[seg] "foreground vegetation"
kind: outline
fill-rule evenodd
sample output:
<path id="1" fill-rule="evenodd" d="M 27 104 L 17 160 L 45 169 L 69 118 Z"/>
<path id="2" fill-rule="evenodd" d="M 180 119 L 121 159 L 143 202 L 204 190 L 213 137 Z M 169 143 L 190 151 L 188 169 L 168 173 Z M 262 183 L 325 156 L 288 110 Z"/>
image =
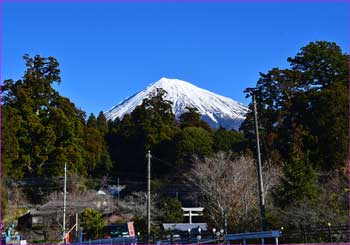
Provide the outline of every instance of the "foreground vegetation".
<path id="1" fill-rule="evenodd" d="M 15 181 L 23 179 L 42 180 L 63 175 L 63 166 L 66 161 L 70 173 L 88 179 L 82 184 L 87 188 L 98 187 L 95 180 L 107 176 L 117 176 L 128 185 L 124 193 L 126 201 L 133 192 L 145 190 L 145 154 L 150 149 L 152 153 L 152 192 L 159 195 L 159 208 L 175 191 L 180 193 L 179 200 L 193 205 L 200 204 L 206 207 L 205 221 L 216 227 L 223 226 L 224 216 L 228 217 L 229 231 L 234 232 L 260 229 L 254 159 L 255 153 L 255 141 L 252 112 L 249 112 L 240 132 L 221 129 L 214 130 L 201 120 L 195 108 L 190 108 L 176 121 L 169 101 L 164 100 L 165 91 L 160 89 L 147 99 L 130 114 L 121 119 L 107 122 L 102 112 L 97 117 L 92 114 L 88 117 L 67 98 L 62 96 L 53 87 L 61 82 L 59 64 L 55 58 L 31 57 L 25 55 L 26 69 L 23 79 L 17 81 L 5 80 L 2 89 L 3 94 L 2 107 L 2 166 L 4 179 Z M 308 44 L 293 58 L 288 58 L 290 69 L 276 68 L 261 74 L 254 91 L 257 101 L 264 162 L 266 191 L 266 225 L 270 228 L 283 227 L 291 229 L 303 226 L 323 226 L 330 222 L 334 225 L 346 223 L 346 198 L 348 194 L 347 181 L 349 170 L 346 166 L 346 155 L 348 143 L 348 110 L 349 58 L 336 44 L 322 41 Z M 51 190 L 39 184 L 22 189 L 31 204 L 43 203 Z M 171 201 L 168 205 L 177 207 L 174 212 L 154 217 L 160 221 L 179 221 L 178 205 Z M 133 217 L 140 230 L 144 229 L 144 211 Z M 6 198 L 2 198 L 3 214 L 6 209 Z M 3 185 L 3 196 L 9 187 Z M 98 232 L 91 227 L 94 236 Z"/>

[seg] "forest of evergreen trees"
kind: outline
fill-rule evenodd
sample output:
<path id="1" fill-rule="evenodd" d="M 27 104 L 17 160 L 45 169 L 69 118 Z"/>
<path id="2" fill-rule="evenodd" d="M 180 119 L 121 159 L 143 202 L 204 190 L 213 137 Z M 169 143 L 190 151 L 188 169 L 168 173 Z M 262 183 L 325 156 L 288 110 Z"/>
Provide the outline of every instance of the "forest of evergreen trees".
<path id="1" fill-rule="evenodd" d="M 56 58 L 24 55 L 26 70 L 22 79 L 16 81 L 4 80 L 2 88 L 2 177 L 17 180 L 25 178 L 49 178 L 63 175 L 63 167 L 65 162 L 72 173 L 89 178 L 101 178 L 105 176 L 117 176 L 123 179 L 139 181 L 145 179 L 146 163 L 145 157 L 148 150 L 152 151 L 152 176 L 154 183 L 160 190 L 173 183 L 182 183 L 186 175 L 191 169 L 195 155 L 200 159 L 209 158 L 218 152 L 231 152 L 233 158 L 243 155 L 255 157 L 255 138 L 252 112 L 248 113 L 240 131 L 227 130 L 223 128 L 213 130 L 201 119 L 195 108 L 190 108 L 176 120 L 171 108 L 171 102 L 164 100 L 165 91 L 160 89 L 147 99 L 130 114 L 114 121 L 107 121 L 102 112 L 96 116 L 92 114 L 88 116 L 72 102 L 54 89 L 54 85 L 61 83 L 59 65 Z M 348 95 L 349 73 L 349 55 L 343 53 L 339 46 L 334 43 L 318 41 L 301 48 L 295 57 L 288 58 L 290 67 L 286 69 L 274 68 L 265 73 L 261 73 L 254 90 L 257 100 L 262 153 L 263 162 L 269 162 L 277 168 L 282 169 L 279 185 L 273 190 L 273 208 L 267 214 L 269 222 L 272 226 L 288 222 L 293 227 L 292 218 L 286 221 L 280 217 L 297 217 L 301 208 L 336 213 L 332 219 L 346 223 L 346 198 L 348 191 L 347 185 L 349 170 L 346 163 L 348 146 L 349 100 Z M 319 223 L 330 217 L 319 217 Z M 247 96 L 251 96 L 247 89 Z"/>

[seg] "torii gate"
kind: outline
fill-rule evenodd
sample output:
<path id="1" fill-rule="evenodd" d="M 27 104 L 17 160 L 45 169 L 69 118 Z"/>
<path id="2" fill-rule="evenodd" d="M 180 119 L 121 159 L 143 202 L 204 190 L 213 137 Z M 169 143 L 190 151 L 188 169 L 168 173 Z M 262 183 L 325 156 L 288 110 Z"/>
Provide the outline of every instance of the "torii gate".
<path id="1" fill-rule="evenodd" d="M 184 211 L 184 216 L 189 216 L 189 222 L 191 225 L 192 221 L 192 217 L 195 216 L 203 216 L 203 212 L 204 208 L 202 207 L 194 207 L 188 208 L 182 207 L 183 213 Z"/>

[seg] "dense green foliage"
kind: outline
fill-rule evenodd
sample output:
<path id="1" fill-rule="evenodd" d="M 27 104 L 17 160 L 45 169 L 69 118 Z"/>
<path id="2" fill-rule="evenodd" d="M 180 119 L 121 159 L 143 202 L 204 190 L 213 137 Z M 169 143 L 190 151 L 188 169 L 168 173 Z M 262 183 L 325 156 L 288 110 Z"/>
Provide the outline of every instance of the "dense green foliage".
<path id="1" fill-rule="evenodd" d="M 81 222 L 81 227 L 83 227 L 84 232 L 88 233 L 89 239 L 94 239 L 98 237 L 99 233 L 103 228 L 105 224 L 101 213 L 97 211 L 90 208 L 86 208 L 88 209 L 85 209 L 80 218 Z"/>
<path id="2" fill-rule="evenodd" d="M 175 198 L 166 198 L 160 203 L 160 207 L 163 212 L 162 211 L 162 216 L 160 217 L 160 221 L 163 223 L 183 223 L 184 218 L 182 208 L 181 210 L 182 205 L 180 201 Z"/>
<path id="3" fill-rule="evenodd" d="M 212 152 L 213 139 L 212 138 L 212 133 L 205 130 L 205 129 L 197 127 L 185 127 L 182 131 L 177 138 L 177 146 L 179 157 L 178 155 L 179 160 L 185 159 L 189 160 L 194 154 L 200 157 L 209 156 Z"/>
<path id="4" fill-rule="evenodd" d="M 112 166 L 112 165 L 107 148 L 105 141 L 105 136 L 108 130 L 106 120 L 103 113 L 101 111 L 97 119 L 92 113 L 87 120 L 87 126 L 85 130 L 85 147 L 88 161 L 88 165 L 89 171 L 89 175 L 100 177 L 104 176 Z"/>
<path id="5" fill-rule="evenodd" d="M 84 111 L 80 110 L 67 98 L 62 96 L 54 89 L 54 85 L 61 83 L 59 64 L 54 57 L 45 58 L 38 56 L 32 57 L 24 55 L 26 70 L 23 78 L 17 81 L 6 80 L 2 86 L 3 96 L 2 107 L 3 115 L 3 172 L 5 176 L 17 179 L 39 177 L 51 177 L 63 174 L 63 168 L 65 161 L 70 172 L 89 177 L 100 177 L 108 175 L 111 168 L 113 174 L 131 179 L 143 179 L 145 170 L 145 155 L 150 149 L 154 158 L 152 173 L 157 178 L 164 179 L 169 173 L 173 174 L 182 167 L 189 168 L 194 154 L 200 157 L 209 156 L 213 151 L 226 150 L 242 150 L 236 145 L 244 141 L 242 133 L 228 131 L 224 137 L 232 143 L 227 147 L 220 137 L 214 136 L 214 131 L 203 121 L 195 108 L 189 108 L 176 122 L 170 102 L 164 99 L 166 91 L 159 89 L 132 112 L 121 120 L 107 122 L 104 115 L 101 111 L 97 117 L 92 114 L 87 118 Z M 225 134 L 226 130 L 220 128 L 219 132 Z"/>
<path id="6" fill-rule="evenodd" d="M 28 177 L 49 177 L 63 174 L 63 166 L 66 161 L 69 171 L 83 175 L 91 175 L 95 169 L 107 169 L 111 167 L 111 162 L 104 139 L 106 131 L 106 123 L 104 118 L 100 115 L 97 121 L 92 115 L 85 123 L 85 113 L 76 107 L 69 99 L 61 96 L 52 86 L 61 82 L 57 60 L 52 57 L 44 58 L 37 55 L 33 59 L 27 55 L 24 56 L 27 69 L 22 79 L 17 81 L 5 80 L 2 88 L 3 96 L 2 107 L 3 117 L 2 134 L 3 146 L 2 150 L 3 162 L 3 175 L 17 179 Z"/>
<path id="7" fill-rule="evenodd" d="M 114 167 L 114 172 L 120 176 L 125 176 L 136 179 L 144 179 L 146 167 L 146 161 L 145 157 L 147 150 L 151 150 L 154 160 L 152 163 L 152 176 L 159 178 L 165 179 L 170 176 L 176 176 L 177 171 L 180 172 L 189 167 L 194 155 L 201 157 L 210 156 L 213 151 L 213 144 L 218 146 L 214 149 L 218 151 L 223 147 L 227 150 L 234 150 L 239 148 L 237 145 L 241 144 L 244 140 L 242 132 L 228 133 L 226 139 L 232 141 L 232 146 L 227 147 L 216 143 L 213 137 L 214 132 L 205 122 L 201 121 L 200 116 L 196 110 L 188 107 L 188 111 L 181 115 L 178 124 L 171 109 L 171 102 L 164 99 L 166 91 L 159 89 L 148 99 L 147 99 L 130 114 L 125 116 L 121 121 L 117 120 L 113 122 L 109 121 L 109 132 L 106 137 Z M 222 128 L 221 131 L 227 131 Z"/>
<path id="8" fill-rule="evenodd" d="M 229 131 L 221 127 L 219 129 L 215 131 L 214 136 L 214 140 L 215 144 L 213 146 L 213 150 L 216 152 L 223 151 L 228 153 L 230 152 L 238 154 L 238 153 L 242 153 L 246 151 L 247 144 L 244 135 L 240 132 L 238 132 L 233 130 Z"/>
<path id="9" fill-rule="evenodd" d="M 30 57 L 24 56 L 26 68 L 23 78 L 17 81 L 5 80 L 2 87 L 2 164 L 3 176 L 15 179 L 30 178 L 48 178 L 62 175 L 65 161 L 70 172 L 89 177 L 90 186 L 96 187 L 99 183 L 94 179 L 109 175 L 121 177 L 119 179 L 142 184 L 135 187 L 138 191 L 146 187 L 145 181 L 146 171 L 146 154 L 149 149 L 152 155 L 152 175 L 154 190 L 165 192 L 172 183 L 184 186 L 186 175 L 193 167 L 194 155 L 199 159 L 209 158 L 219 152 L 231 153 L 232 158 L 245 154 L 255 153 L 254 119 L 251 104 L 250 111 L 241 127 L 241 131 L 227 130 L 221 127 L 216 130 L 212 129 L 203 121 L 195 108 L 189 108 L 176 120 L 171 108 L 171 102 L 164 99 L 166 91 L 159 89 L 132 112 L 122 118 L 107 122 L 102 111 L 97 117 L 92 114 L 87 118 L 84 111 L 80 110 L 67 98 L 60 95 L 53 87 L 61 82 L 59 65 L 55 58 Z M 267 203 L 268 222 L 271 227 L 283 226 L 298 227 L 298 222 L 321 225 L 327 220 L 345 220 L 347 174 L 349 170 L 345 168 L 348 142 L 348 112 L 349 56 L 343 53 L 335 43 L 321 41 L 308 44 L 293 58 L 288 58 L 290 69 L 273 68 L 266 73 L 261 73 L 254 91 L 257 103 L 262 156 L 264 162 L 270 161 L 275 168 L 282 171 L 279 184 L 273 191 L 273 203 Z M 160 208 L 165 211 L 161 221 L 180 222 L 180 203 L 174 199 L 165 199 Z M 93 236 L 97 235 L 101 223 L 92 211 L 86 211 L 85 215 L 86 229 L 90 229 Z M 135 217 L 135 226 L 144 233 L 145 223 L 143 218 Z M 128 191 L 132 192 L 132 184 L 127 183 Z M 303 216 L 303 211 L 311 213 L 307 218 Z M 248 97 L 251 90 L 246 90 Z"/>
<path id="10" fill-rule="evenodd" d="M 201 120 L 201 117 L 199 113 L 197 108 L 186 107 L 186 108 L 188 111 L 183 113 L 179 118 L 179 125 L 181 128 L 190 127 L 200 127 L 205 129 L 210 132 L 211 132 L 211 128 L 210 128 L 209 124 Z"/>
<path id="11" fill-rule="evenodd" d="M 348 92 L 349 56 L 342 53 L 341 49 L 334 43 L 322 41 L 308 44 L 293 58 L 287 58 L 292 68 L 288 69 L 274 68 L 265 74 L 261 73 L 254 92 L 256 96 L 264 152 L 263 157 L 283 166 L 284 178 L 281 186 L 277 191 L 276 195 L 278 203 L 282 207 L 304 199 L 312 200 L 317 197 L 319 176 L 321 172 L 333 170 L 345 166 L 346 154 L 348 142 Z M 252 134 L 253 130 L 253 113 L 250 112 L 241 127 L 252 147 L 255 143 L 255 138 Z"/>

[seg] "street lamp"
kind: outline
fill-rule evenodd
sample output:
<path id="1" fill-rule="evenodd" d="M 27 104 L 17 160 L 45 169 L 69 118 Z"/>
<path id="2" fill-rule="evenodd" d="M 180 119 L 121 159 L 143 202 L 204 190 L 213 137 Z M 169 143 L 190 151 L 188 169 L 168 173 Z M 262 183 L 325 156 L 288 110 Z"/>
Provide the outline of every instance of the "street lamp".
<path id="1" fill-rule="evenodd" d="M 220 240 L 223 241 L 224 239 L 224 230 L 222 227 L 219 232 L 217 234 L 218 237 L 220 237 Z"/>
<path id="2" fill-rule="evenodd" d="M 137 239 L 139 240 L 140 238 L 141 233 L 139 232 L 137 232 Z M 139 241 L 138 241 L 138 242 L 139 242 Z"/>
<path id="3" fill-rule="evenodd" d="M 213 240 L 215 238 L 216 230 L 216 228 L 214 228 L 212 229 L 213 235 Z"/>
<path id="4" fill-rule="evenodd" d="M 284 240 L 283 234 L 284 228 L 282 225 L 280 228 L 281 238 L 281 242 L 282 240 L 283 238 Z"/>
<path id="5" fill-rule="evenodd" d="M 332 243 L 331 229 L 331 223 L 329 222 L 327 223 L 328 229 L 328 233 L 329 241 Z"/>
<path id="6" fill-rule="evenodd" d="M 190 242 L 191 230 L 191 228 L 188 228 L 188 242 Z"/>
<path id="7" fill-rule="evenodd" d="M 199 234 L 197 238 L 199 242 L 200 239 L 201 241 L 201 231 L 202 231 L 200 227 L 198 228 L 198 232 Z"/>

